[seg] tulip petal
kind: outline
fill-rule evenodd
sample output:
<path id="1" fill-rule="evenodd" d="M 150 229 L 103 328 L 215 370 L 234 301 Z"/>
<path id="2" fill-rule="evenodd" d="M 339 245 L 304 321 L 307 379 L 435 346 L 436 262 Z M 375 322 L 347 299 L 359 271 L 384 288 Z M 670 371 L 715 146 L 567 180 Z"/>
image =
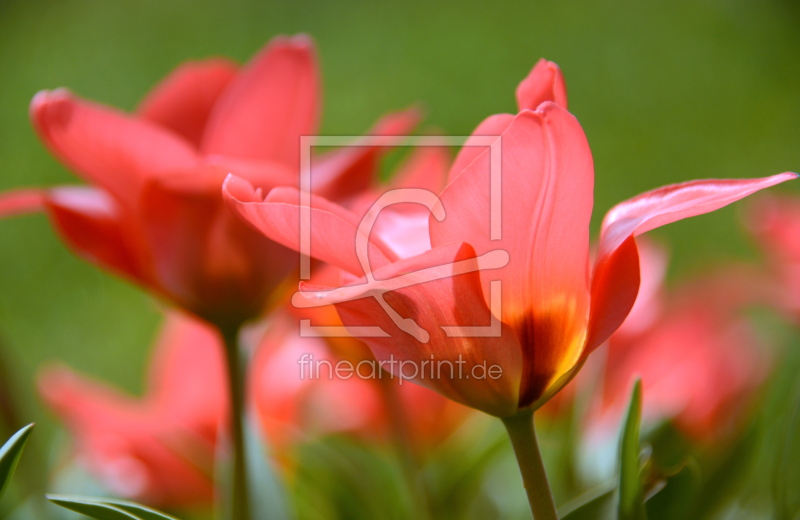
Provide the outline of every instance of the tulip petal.
<path id="1" fill-rule="evenodd" d="M 153 267 L 165 292 L 184 307 L 207 320 L 219 323 L 225 320 L 252 316 L 260 311 L 266 299 L 296 265 L 296 254 L 270 240 L 245 223 L 225 205 L 218 188 L 207 192 L 187 192 L 170 185 L 170 180 L 155 179 L 142 188 L 139 217 L 153 257 Z"/>
<path id="2" fill-rule="evenodd" d="M 319 97 L 319 82 L 315 51 L 309 37 L 297 36 L 292 38 L 280 37 L 273 39 L 265 49 L 248 64 L 221 95 L 211 114 L 203 140 L 202 150 L 208 154 L 218 154 L 244 159 L 275 161 L 294 167 L 299 164 L 299 146 L 300 136 L 313 135 L 317 128 Z"/>
<path id="3" fill-rule="evenodd" d="M 527 109 L 534 110 L 543 102 L 550 101 L 568 109 L 566 87 L 563 75 L 558 65 L 542 58 L 534 67 L 529 74 L 519 85 L 516 91 L 517 102 L 519 110 Z"/>
<path id="4" fill-rule="evenodd" d="M 45 207 L 47 196 L 46 190 L 34 189 L 19 189 L 10 191 L 0 194 L 0 217 L 8 217 L 43 211 Z"/>
<path id="5" fill-rule="evenodd" d="M 94 264 L 146 286 L 149 279 L 137 253 L 132 234 L 124 221 L 119 205 L 105 191 L 87 187 L 61 187 L 50 190 L 47 198 L 46 209 L 51 221 L 61 237 L 76 254 Z"/>
<path id="6" fill-rule="evenodd" d="M 494 140 L 489 138 L 501 136 L 511 123 L 514 121 L 515 117 L 510 114 L 496 114 L 489 117 L 482 121 L 465 142 L 459 151 L 448 175 L 448 182 L 452 182 L 476 159 L 480 156 L 485 154 Z"/>
<path id="7" fill-rule="evenodd" d="M 383 293 L 384 301 L 404 320 L 411 320 L 428 335 L 428 341 L 422 342 L 400 328 L 368 290 L 358 297 L 335 304 L 346 327 L 379 326 L 388 336 L 361 338 L 368 344 L 383 368 L 398 376 L 412 380 L 462 404 L 502 417 L 516 414 L 522 362 L 522 354 L 515 333 L 508 327 L 497 321 L 497 335 L 480 337 L 470 334 L 460 337 L 449 337 L 442 327 L 464 327 L 489 326 L 494 320 L 482 294 L 479 274 L 474 271 L 454 275 L 450 262 L 476 262 L 474 250 L 469 245 L 453 245 L 430 251 L 420 256 L 398 262 L 376 272 L 375 277 L 383 280 L 435 266 L 446 266 L 449 276 Z M 480 367 L 490 368 L 497 365 L 500 377 L 489 377 Z M 380 287 L 380 282 L 366 286 Z"/>
<path id="8" fill-rule="evenodd" d="M 676 221 L 710 212 L 728 205 L 760 190 L 797 177 L 795 173 L 784 173 L 769 177 L 756 179 L 708 180 L 694 181 L 658 188 L 617 205 L 608 212 L 604 220 L 592 284 L 592 310 L 585 355 L 602 343 L 622 324 L 634 303 L 639 285 L 639 272 L 638 253 L 634 254 L 635 246 L 631 238 L 650 230 Z"/>
<path id="9" fill-rule="evenodd" d="M 260 190 L 256 191 L 245 181 L 230 175 L 223 187 L 224 197 L 230 208 L 242 218 L 272 240 L 296 251 L 301 249 L 300 211 L 300 190 L 286 187 L 273 189 L 265 199 L 261 200 Z M 357 276 L 362 276 L 364 272 L 356 253 L 356 241 L 359 218 L 345 209 L 323 198 L 312 195 L 310 212 L 311 218 L 310 248 L 312 257 L 337 266 Z M 395 255 L 377 239 L 362 237 L 365 241 L 369 241 L 369 258 L 374 269 L 388 263 Z"/>
<path id="10" fill-rule="evenodd" d="M 236 75 L 237 69 L 236 65 L 226 59 L 211 59 L 203 61 L 183 64 L 174 71 L 155 88 L 148 95 L 138 108 L 137 112 L 142 118 L 172 130 L 194 145 L 199 148 L 209 115 L 220 94 Z"/>
<path id="11" fill-rule="evenodd" d="M 633 237 L 629 237 L 620 246 L 595 264 L 591 288 L 591 305 L 588 332 L 583 354 L 584 358 L 613 334 L 624 322 L 633 307 L 638 295 L 640 284 L 640 262 L 637 244 Z"/>
<path id="12" fill-rule="evenodd" d="M 446 214 L 443 222 L 430 218 L 431 240 L 433 248 L 449 243 L 469 242 L 480 255 L 493 249 L 506 250 L 511 257 L 508 266 L 501 270 L 481 272 L 485 294 L 489 279 L 502 280 L 503 320 L 518 331 L 525 351 L 526 374 L 523 378 L 522 405 L 526 405 L 577 363 L 583 343 L 588 314 L 589 292 L 587 273 L 593 178 L 592 158 L 585 136 L 576 119 L 564 109 L 547 101 L 536 112 L 522 111 L 501 135 L 501 197 L 497 208 L 502 216 L 502 238 L 491 241 L 490 153 L 486 152 L 472 163 L 443 192 L 441 198 Z"/>
<path id="13" fill-rule="evenodd" d="M 77 99 L 64 89 L 50 92 L 41 92 L 34 97 L 31 106 L 31 116 L 37 132 L 52 153 L 87 181 L 106 189 L 121 202 L 132 206 L 138 191 L 145 179 L 175 172 L 191 171 L 198 163 L 198 159 L 190 144 L 173 133 L 148 122 L 127 116 L 112 109 Z"/>

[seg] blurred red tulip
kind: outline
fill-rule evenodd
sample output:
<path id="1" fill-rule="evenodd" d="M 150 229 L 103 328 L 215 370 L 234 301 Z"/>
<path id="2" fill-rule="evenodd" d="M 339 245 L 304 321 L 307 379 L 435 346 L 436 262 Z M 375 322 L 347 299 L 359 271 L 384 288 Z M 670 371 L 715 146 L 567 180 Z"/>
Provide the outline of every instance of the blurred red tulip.
<path id="1" fill-rule="evenodd" d="M 601 435 L 615 435 L 628 400 L 631 385 L 638 376 L 643 380 L 643 418 L 652 424 L 670 418 L 682 432 L 698 440 L 711 440 L 738 425 L 747 410 L 753 394 L 768 372 L 771 350 L 760 341 L 744 314 L 747 306 L 761 302 L 760 289 L 752 284 L 748 273 L 732 266 L 699 281 L 685 285 L 668 297 L 662 287 L 666 255 L 648 243 L 641 258 L 642 285 L 650 288 L 637 302 L 622 327 L 609 338 L 600 384 L 601 391 L 590 411 L 590 429 Z"/>
<path id="2" fill-rule="evenodd" d="M 39 391 L 47 406 L 55 412 L 74 436 L 78 457 L 99 480 L 116 494 L 160 506 L 181 506 L 210 502 L 214 491 L 212 481 L 214 453 L 220 421 L 228 410 L 223 356 L 218 335 L 210 328 L 192 319 L 172 313 L 160 335 L 149 371 L 144 397 L 138 398 L 124 394 L 106 384 L 88 379 L 62 366 L 47 368 L 39 376 Z"/>
<path id="3" fill-rule="evenodd" d="M 0 216 L 44 209 L 66 243 L 81 257 L 134 281 L 210 322 L 230 328 L 258 314 L 297 265 L 297 254 L 260 235 L 232 214 L 222 202 L 219 193 L 224 175 L 233 171 L 264 191 L 281 185 L 298 185 L 301 136 L 315 134 L 319 117 L 319 79 L 314 46 L 306 36 L 276 38 L 242 69 L 224 59 L 214 59 L 182 65 L 157 86 L 131 116 L 78 98 L 65 90 L 38 93 L 30 106 L 34 127 L 50 152 L 92 186 L 13 191 L 0 198 Z M 373 182 L 377 158 L 381 151 L 364 140 L 361 147 L 349 147 L 314 159 L 314 191 L 344 201 Z M 418 119 L 414 110 L 387 117 L 372 130 L 375 135 L 406 134 Z"/>
<path id="4" fill-rule="evenodd" d="M 783 196 L 760 197 L 747 214 L 746 222 L 762 249 L 766 253 L 770 268 L 769 279 L 765 286 L 768 291 L 765 297 L 794 320 L 800 321 L 800 199 Z"/>
<path id="5" fill-rule="evenodd" d="M 517 115 L 503 114 L 492 116 L 479 125 L 472 136 L 497 136 L 501 144 L 499 198 L 502 218 L 501 237 L 493 236 L 490 151 L 478 146 L 464 146 L 450 171 L 449 184 L 434 203 L 430 199 L 428 225 L 420 229 L 421 239 L 430 239 L 430 249 L 408 257 L 374 229 L 368 239 L 359 230 L 359 215 L 320 197 L 311 197 L 311 254 L 346 271 L 356 282 L 334 291 L 306 287 L 294 300 L 297 305 L 334 304 L 347 327 L 380 327 L 385 334 L 364 338 L 378 360 L 404 362 L 416 369 L 413 379 L 451 399 L 499 417 L 515 416 L 521 409 L 537 409 L 574 376 L 589 354 L 620 326 L 631 309 L 639 289 L 639 259 L 635 236 L 663 225 L 717 209 L 765 188 L 796 177 L 791 172 L 762 179 L 695 181 L 654 190 L 618 205 L 605 216 L 594 268 L 589 269 L 589 224 L 592 212 L 594 175 L 591 154 L 584 134 L 576 119 L 564 108 L 563 81 L 555 66 L 544 62 L 537 65 L 518 91 L 521 111 Z M 230 206 L 271 239 L 300 251 L 298 192 L 290 188 L 273 189 L 265 198 L 233 177 L 223 187 Z M 453 336 L 443 326 L 473 327 L 492 323 L 500 334 Z M 458 376 L 446 370 L 428 378 L 420 371 L 432 360 L 462 367 Z M 501 377 L 468 377 L 475 369 L 498 366 Z M 502 281 L 501 297 L 492 298 L 491 281 Z M 359 256 L 368 256 L 374 272 L 366 273 Z M 399 362 L 390 367 L 397 375 Z"/>
<path id="6" fill-rule="evenodd" d="M 165 508 L 207 504 L 213 499 L 213 466 L 220 425 L 228 413 L 226 377 L 220 337 L 215 330 L 197 319 L 172 312 L 157 342 L 143 397 L 137 398 L 121 392 L 107 384 L 86 378 L 63 366 L 47 367 L 39 377 L 39 390 L 47 406 L 55 412 L 74 436 L 78 457 L 103 484 L 119 495 Z M 387 436 L 387 415 L 376 383 L 355 377 L 345 380 L 331 376 L 323 366 L 316 378 L 307 366 L 302 374 L 300 360 L 306 357 L 334 368 L 339 360 L 331 356 L 321 339 L 300 337 L 296 321 L 276 312 L 259 344 L 250 371 L 249 382 L 251 401 L 269 445 L 277 455 L 285 456 L 291 446 L 313 436 L 345 431 L 373 439 Z M 422 444 L 442 440 L 464 416 L 453 411 L 457 405 L 414 385 L 406 384 L 398 392 L 403 402 L 412 403 L 421 421 L 413 423 L 414 441 Z"/>
<path id="7" fill-rule="evenodd" d="M 609 342 L 606 373 L 603 382 L 603 401 L 601 415 L 607 417 L 614 432 L 623 412 L 632 382 L 637 376 L 642 378 L 644 401 L 643 407 L 644 419 L 650 422 L 672 418 L 683 432 L 699 440 L 712 439 L 731 429 L 747 410 L 747 404 L 768 371 L 770 352 L 758 339 L 747 320 L 736 310 L 720 304 L 718 297 L 704 293 L 700 287 L 687 287 L 684 294 L 676 298 L 671 309 L 647 332 L 634 336 L 627 335 L 613 336 Z"/>

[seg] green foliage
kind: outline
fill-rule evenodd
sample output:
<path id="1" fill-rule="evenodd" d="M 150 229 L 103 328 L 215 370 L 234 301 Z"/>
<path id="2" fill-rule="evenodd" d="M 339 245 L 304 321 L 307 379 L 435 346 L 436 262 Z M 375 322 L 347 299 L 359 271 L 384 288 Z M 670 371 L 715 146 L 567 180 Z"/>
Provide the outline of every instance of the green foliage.
<path id="1" fill-rule="evenodd" d="M 174 517 L 132 502 L 111 499 L 61 495 L 47 495 L 50 501 L 60 506 L 98 520 L 178 520 Z"/>
<path id="2" fill-rule="evenodd" d="M 670 475 L 664 475 L 658 482 L 659 491 L 652 496 L 646 503 L 646 509 L 649 520 L 669 520 L 690 518 L 690 514 L 700 483 L 700 470 L 696 462 L 692 460 L 687 460 L 680 469 Z"/>
<path id="3" fill-rule="evenodd" d="M 0 497 L 2 497 L 3 493 L 7 487 L 16 468 L 23 450 L 32 431 L 34 425 L 30 424 L 17 432 L 0 448 Z"/>
<path id="4" fill-rule="evenodd" d="M 619 520 L 646 520 L 647 514 L 644 504 L 644 492 L 640 475 L 640 430 L 642 398 L 641 380 L 637 380 L 634 385 L 629 406 L 622 433 L 619 457 L 619 493 L 618 514 Z"/>
<path id="5" fill-rule="evenodd" d="M 796 391 L 791 412 L 786 423 L 783 445 L 780 447 L 774 480 L 776 499 L 777 518 L 781 520 L 794 520 L 800 516 L 800 492 L 798 484 L 800 480 L 800 385 L 796 385 Z"/>
<path id="6" fill-rule="evenodd" d="M 562 512 L 560 514 L 561 520 L 593 520 L 612 519 L 616 510 L 616 500 L 617 498 L 616 487 L 608 485 L 604 485 L 590 491 L 561 508 Z"/>

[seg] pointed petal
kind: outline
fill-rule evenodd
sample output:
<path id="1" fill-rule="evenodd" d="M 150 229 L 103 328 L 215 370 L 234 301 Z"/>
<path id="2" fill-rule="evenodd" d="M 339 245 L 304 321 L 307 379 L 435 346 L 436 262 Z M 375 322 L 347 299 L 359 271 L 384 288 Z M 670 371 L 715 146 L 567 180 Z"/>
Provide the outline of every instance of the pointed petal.
<path id="1" fill-rule="evenodd" d="M 224 198 L 232 210 L 269 238 L 295 251 L 300 251 L 301 246 L 300 225 L 300 191 L 293 188 L 275 188 L 262 202 L 260 192 L 255 190 L 245 181 L 230 175 L 223 187 Z M 319 197 L 311 196 L 310 244 L 312 257 L 337 266 L 357 276 L 362 276 L 364 272 L 356 254 L 356 243 L 358 219 L 355 215 L 331 202 Z M 387 264 L 394 254 L 377 240 L 362 237 L 365 241 L 369 240 L 369 258 L 374 269 Z"/>
<path id="2" fill-rule="evenodd" d="M 607 254 L 631 235 L 635 236 L 658 227 L 680 220 L 714 211 L 768 187 L 796 178 L 797 174 L 788 172 L 768 177 L 753 179 L 716 179 L 692 181 L 663 187 L 647 192 L 617 205 L 608 212 L 603 220 L 599 256 Z"/>
<path id="3" fill-rule="evenodd" d="M 797 177 L 794 173 L 784 173 L 778 175 L 757 179 L 713 180 L 694 181 L 663 187 L 643 194 L 617 205 L 608 212 L 603 222 L 601 237 L 592 283 L 592 308 L 589 337 L 587 341 L 586 354 L 603 342 L 621 325 L 634 303 L 639 285 L 639 264 L 634 242 L 631 238 L 650 230 L 676 221 L 716 210 L 763 189 Z"/>
<path id="4" fill-rule="evenodd" d="M 33 189 L 17 189 L 0 194 L 0 217 L 8 217 L 43 211 L 47 197 L 47 190 Z"/>
<path id="5" fill-rule="evenodd" d="M 142 118 L 174 131 L 195 146 L 199 148 L 209 115 L 219 95 L 236 75 L 237 69 L 236 65 L 226 59 L 211 59 L 203 61 L 185 63 L 179 67 L 150 92 L 136 111 Z"/>
<path id="6" fill-rule="evenodd" d="M 119 206 L 105 191 L 87 187 L 61 187 L 50 190 L 46 203 L 47 213 L 60 236 L 77 255 L 98 266 L 144 285 L 148 285 L 149 279 L 131 233 L 125 222 Z"/>
<path id="7" fill-rule="evenodd" d="M 139 188 L 146 178 L 175 172 L 192 171 L 198 163 L 198 159 L 190 144 L 171 132 L 152 124 L 120 113 L 112 109 L 80 100 L 63 90 L 41 92 L 34 97 L 31 106 L 31 118 L 40 137 L 55 156 L 88 182 L 105 188 L 120 201 L 132 205 Z"/>
<path id="8" fill-rule="evenodd" d="M 320 94 L 319 87 L 318 68 L 313 44 L 307 36 L 297 36 L 292 38 L 278 37 L 272 40 L 265 49 L 246 66 L 220 97 L 211 114 L 203 141 L 202 150 L 208 154 L 217 154 L 244 159 L 277 161 L 295 168 L 299 163 L 299 146 L 300 136 L 314 134 L 317 126 Z"/>
<path id="9" fill-rule="evenodd" d="M 516 91 L 517 102 L 519 110 L 527 109 L 534 110 L 543 102 L 550 101 L 568 109 L 566 87 L 563 75 L 558 65 L 542 58 L 534 67 L 529 74 L 519 85 Z"/>
<path id="10" fill-rule="evenodd" d="M 371 293 L 362 293 L 362 297 L 339 302 L 336 306 L 343 322 L 347 327 L 379 326 L 388 336 L 363 338 L 385 370 L 428 387 L 453 400 L 493 415 L 504 417 L 516 413 L 522 365 L 522 353 L 514 331 L 497 321 L 497 335 L 480 336 L 469 332 L 462 337 L 449 337 L 442 327 L 488 327 L 494 320 L 482 294 L 479 275 L 474 271 L 454 275 L 453 267 L 445 267 L 449 276 L 383 293 L 384 300 L 406 323 L 410 320 L 426 333 L 428 341 L 422 342 L 398 326 Z M 399 275 L 435 266 L 447 266 L 453 262 L 475 262 L 474 250 L 468 245 L 451 245 L 397 263 L 375 273 L 376 278 L 389 280 Z M 488 376 L 486 370 L 496 366 L 493 371 L 498 377 Z"/>

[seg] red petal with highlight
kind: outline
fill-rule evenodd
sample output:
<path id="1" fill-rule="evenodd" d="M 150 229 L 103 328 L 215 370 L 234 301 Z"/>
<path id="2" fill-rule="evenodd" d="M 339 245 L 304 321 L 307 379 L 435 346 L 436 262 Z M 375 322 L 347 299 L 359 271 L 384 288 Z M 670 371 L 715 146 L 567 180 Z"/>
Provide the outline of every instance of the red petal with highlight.
<path id="1" fill-rule="evenodd" d="M 312 42 L 305 35 L 291 38 L 281 37 L 273 39 L 264 50 L 245 67 L 220 97 L 211 114 L 203 140 L 202 149 L 204 153 L 230 156 L 242 159 L 277 161 L 295 168 L 299 163 L 299 146 L 300 136 L 314 134 L 317 126 L 320 94 L 317 62 Z"/>
<path id="2" fill-rule="evenodd" d="M 140 105 L 137 111 L 142 118 L 172 130 L 199 148 L 209 115 L 220 94 L 236 75 L 237 69 L 236 65 L 226 59 L 211 59 L 206 61 L 186 63 L 180 66 L 158 85 L 150 93 Z"/>

